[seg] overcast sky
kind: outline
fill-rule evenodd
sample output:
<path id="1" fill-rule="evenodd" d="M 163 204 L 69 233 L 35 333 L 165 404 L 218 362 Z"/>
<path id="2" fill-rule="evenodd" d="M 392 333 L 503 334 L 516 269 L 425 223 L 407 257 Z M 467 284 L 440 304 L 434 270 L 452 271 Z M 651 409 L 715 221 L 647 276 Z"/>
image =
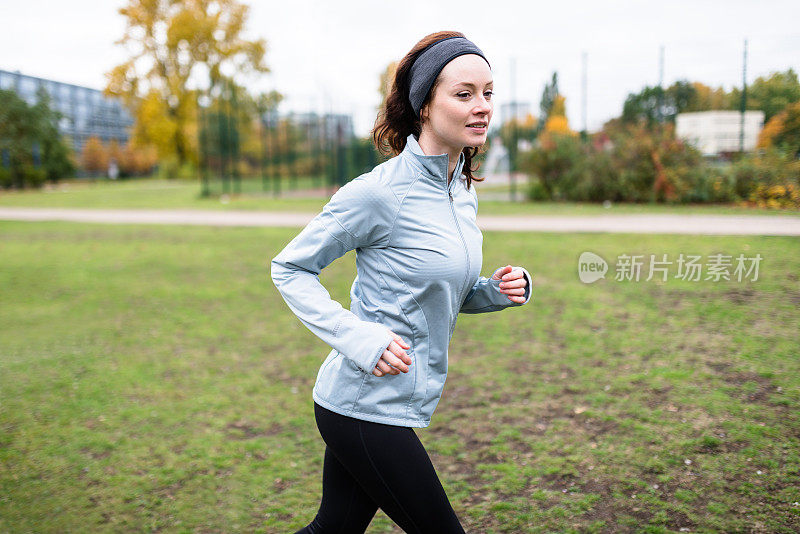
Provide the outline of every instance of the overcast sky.
<path id="1" fill-rule="evenodd" d="M 544 3 L 525 1 L 454 1 L 295 0 L 276 2 L 253 2 L 245 36 L 267 40 L 266 62 L 272 73 L 239 81 L 254 91 L 275 89 L 287 95 L 281 111 L 329 110 L 353 114 L 357 135 L 366 135 L 373 124 L 379 99 L 377 80 L 389 62 L 400 59 L 423 35 L 442 30 L 459 30 L 482 49 L 491 63 L 495 84 L 495 119 L 500 119 L 500 105 L 516 94 L 517 100 L 529 102 L 536 116 L 543 86 L 557 70 L 571 127 L 582 128 L 582 52 L 587 52 L 587 126 L 593 132 L 605 121 L 620 114 L 626 95 L 659 82 L 659 48 L 664 45 L 664 86 L 682 78 L 728 89 L 741 83 L 744 39 L 748 40 L 747 82 L 777 70 L 793 69 L 800 73 L 800 3 L 796 0 L 762 2 L 687 0 L 664 2 L 628 1 L 565 1 Z M 10 1 L 0 2 L 0 69 L 102 89 L 107 71 L 127 57 L 123 47 L 112 44 L 123 34 L 124 20 L 116 11 L 127 2 L 110 0 L 74 0 L 62 3 L 40 0 Z M 516 83 L 512 89 L 511 58 L 516 64 Z"/>

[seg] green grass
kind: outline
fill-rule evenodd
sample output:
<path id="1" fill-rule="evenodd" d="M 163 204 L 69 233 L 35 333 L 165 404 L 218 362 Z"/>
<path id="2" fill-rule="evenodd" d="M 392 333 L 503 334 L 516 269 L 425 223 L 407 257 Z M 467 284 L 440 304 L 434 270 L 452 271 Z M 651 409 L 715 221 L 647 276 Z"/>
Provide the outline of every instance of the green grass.
<path id="1" fill-rule="evenodd" d="M 534 275 L 534 297 L 527 306 L 491 314 L 461 316 L 451 344 L 449 377 L 430 427 L 418 431 L 467 532 L 672 532 L 684 527 L 694 532 L 798 532 L 800 524 L 800 382 L 798 321 L 800 241 L 786 237 L 718 237 L 484 232 L 484 276 L 505 263 L 524 265 Z M 310 390 L 328 348 L 294 317 L 268 278 L 268 262 L 296 233 L 296 229 L 0 222 L 0 532 L 291 532 L 311 521 L 319 504 L 323 445 L 314 422 Z M 758 281 L 618 282 L 611 276 L 587 286 L 578 281 L 575 262 L 584 249 L 613 261 L 619 254 L 762 254 Z M 347 305 L 355 255 L 353 251 L 321 273 L 332 296 Z M 368 532 L 399 532 L 380 511 Z"/>
<path id="2" fill-rule="evenodd" d="M 330 196 L 292 196 L 289 181 L 285 179 L 281 187 L 282 194 L 276 196 L 271 188 L 265 193 L 260 180 L 243 180 L 242 195 L 230 194 L 226 197 L 220 196 L 221 186 L 216 183 L 212 190 L 215 194 L 208 198 L 201 198 L 199 181 L 137 179 L 115 182 L 104 180 L 95 182 L 75 181 L 59 184 L 55 188 L 38 191 L 0 191 L 0 207 L 115 208 L 247 210 L 319 212 Z M 479 212 L 483 215 L 581 215 L 663 213 L 690 214 L 747 215 L 800 215 L 797 210 L 778 210 L 730 205 L 613 204 L 609 209 L 595 203 L 555 202 L 511 202 L 487 199 L 480 202 Z M 495 195 L 508 189 L 504 186 L 477 184 L 478 196 L 483 192 Z M 312 179 L 303 177 L 297 180 L 295 195 L 312 187 Z M 523 198 L 522 189 L 518 189 L 518 200 Z"/>

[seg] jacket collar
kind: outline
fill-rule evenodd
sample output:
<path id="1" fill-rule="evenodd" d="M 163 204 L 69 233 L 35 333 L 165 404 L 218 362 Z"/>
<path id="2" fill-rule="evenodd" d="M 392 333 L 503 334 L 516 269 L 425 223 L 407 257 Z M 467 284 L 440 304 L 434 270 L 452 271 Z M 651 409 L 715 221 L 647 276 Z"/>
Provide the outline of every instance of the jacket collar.
<path id="1" fill-rule="evenodd" d="M 432 178 L 443 183 L 446 187 L 448 183 L 447 179 L 447 175 L 449 160 L 449 155 L 445 153 L 437 155 L 426 155 L 421 148 L 416 137 L 413 133 L 408 135 L 405 148 L 402 152 L 403 155 L 413 162 Z M 461 178 L 461 173 L 465 160 L 463 152 L 460 152 L 454 171 L 454 176 Z"/>

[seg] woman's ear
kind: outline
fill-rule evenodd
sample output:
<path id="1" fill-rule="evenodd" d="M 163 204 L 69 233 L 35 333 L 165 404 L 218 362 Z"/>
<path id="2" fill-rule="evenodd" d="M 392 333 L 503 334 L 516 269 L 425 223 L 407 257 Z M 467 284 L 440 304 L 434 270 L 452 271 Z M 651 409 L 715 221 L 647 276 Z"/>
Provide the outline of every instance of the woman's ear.
<path id="1" fill-rule="evenodd" d="M 420 110 L 420 122 L 425 123 L 429 121 L 430 109 L 432 104 L 433 96 L 432 94 L 431 97 L 426 100 Z"/>

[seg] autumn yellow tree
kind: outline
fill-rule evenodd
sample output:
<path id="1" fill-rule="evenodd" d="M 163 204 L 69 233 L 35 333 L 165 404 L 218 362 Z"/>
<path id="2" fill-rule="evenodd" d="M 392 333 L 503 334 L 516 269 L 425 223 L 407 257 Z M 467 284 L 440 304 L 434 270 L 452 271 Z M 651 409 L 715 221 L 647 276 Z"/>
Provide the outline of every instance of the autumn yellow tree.
<path id="1" fill-rule="evenodd" d="M 688 112 L 714 110 L 722 110 L 729 109 L 729 103 L 730 97 L 723 87 L 719 87 L 715 89 L 700 82 L 694 82 L 690 83 L 695 90 L 694 96 L 690 101 L 687 107 L 683 111 Z"/>
<path id="2" fill-rule="evenodd" d="M 264 63 L 266 44 L 263 39 L 248 41 L 241 37 L 248 15 L 249 7 L 235 0 L 128 0 L 128 4 L 118 10 L 126 20 L 125 34 L 115 43 L 126 47 L 131 53 L 130 58 L 106 73 L 107 83 L 104 94 L 123 98 L 135 118 L 134 139 L 138 145 L 152 145 L 157 148 L 159 158 L 175 158 L 180 166 L 187 161 L 197 162 L 197 145 L 192 133 L 196 133 L 196 101 L 199 89 L 188 87 L 191 76 L 208 76 L 208 91 L 213 95 L 224 78 L 223 69 L 238 73 L 265 73 L 270 71 Z"/>
<path id="3" fill-rule="evenodd" d="M 108 167 L 108 151 L 99 138 L 92 136 L 84 144 L 81 154 L 81 165 L 88 173 L 101 173 L 106 171 Z"/>
<path id="4" fill-rule="evenodd" d="M 557 93 L 553 99 L 553 104 L 538 140 L 540 146 L 546 149 L 550 149 L 555 146 L 554 139 L 555 136 L 562 136 L 574 137 L 579 135 L 570 128 L 566 114 L 565 97 Z"/>
<path id="5" fill-rule="evenodd" d="M 151 145 L 143 147 L 138 147 L 134 145 L 133 141 L 129 139 L 125 145 L 119 148 L 117 164 L 120 172 L 120 177 L 143 176 L 149 174 L 157 162 L 157 153 L 155 148 Z"/>
<path id="6" fill-rule="evenodd" d="M 800 101 L 788 105 L 780 112 L 767 121 L 759 135 L 757 143 L 757 147 L 761 148 L 778 147 L 783 148 L 793 155 L 800 153 Z"/>
<path id="7" fill-rule="evenodd" d="M 552 109 L 551 109 L 544 127 L 545 132 L 568 133 L 574 134 L 574 132 L 570 129 L 567 117 L 566 118 L 565 97 L 559 94 L 555 97 Z"/>
<path id="8" fill-rule="evenodd" d="M 133 143 L 129 140 L 121 150 L 119 163 L 118 163 L 121 176 L 126 177 L 136 175 L 138 170 L 137 159 L 137 152 L 133 145 Z"/>
<path id="9" fill-rule="evenodd" d="M 391 61 L 380 75 L 379 88 L 379 93 L 381 96 L 381 100 L 378 109 L 382 108 L 391 89 L 392 83 L 393 85 L 398 62 L 396 61 Z"/>

